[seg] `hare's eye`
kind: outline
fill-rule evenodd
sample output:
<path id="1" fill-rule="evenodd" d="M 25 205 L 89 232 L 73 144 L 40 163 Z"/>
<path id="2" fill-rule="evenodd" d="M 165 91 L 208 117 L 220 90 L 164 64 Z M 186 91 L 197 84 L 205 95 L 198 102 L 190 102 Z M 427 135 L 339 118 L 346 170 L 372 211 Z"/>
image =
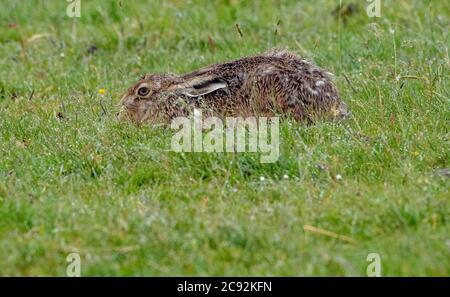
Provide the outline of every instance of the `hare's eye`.
<path id="1" fill-rule="evenodd" d="M 150 90 L 148 87 L 142 87 L 138 89 L 138 95 L 141 96 L 147 96 L 149 94 Z"/>

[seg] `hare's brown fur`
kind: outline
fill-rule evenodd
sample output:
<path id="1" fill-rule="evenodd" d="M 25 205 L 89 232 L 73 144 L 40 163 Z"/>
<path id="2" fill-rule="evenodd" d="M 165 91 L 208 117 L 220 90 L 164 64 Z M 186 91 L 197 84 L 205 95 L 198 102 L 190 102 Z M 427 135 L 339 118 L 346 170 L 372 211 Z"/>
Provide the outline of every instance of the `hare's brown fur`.
<path id="1" fill-rule="evenodd" d="M 152 74 L 143 76 L 122 98 L 121 103 L 125 109 L 121 116 L 126 115 L 134 121 L 139 123 L 149 120 L 153 122 L 166 122 L 178 116 L 185 116 L 191 113 L 194 108 L 201 108 L 207 113 L 222 116 L 273 116 L 277 115 L 290 116 L 296 120 L 311 122 L 318 118 L 340 118 L 348 115 L 345 103 L 341 100 L 329 74 L 309 62 L 283 50 L 273 50 L 264 54 L 250 57 L 245 57 L 235 61 L 210 66 L 181 76 L 169 74 Z"/>

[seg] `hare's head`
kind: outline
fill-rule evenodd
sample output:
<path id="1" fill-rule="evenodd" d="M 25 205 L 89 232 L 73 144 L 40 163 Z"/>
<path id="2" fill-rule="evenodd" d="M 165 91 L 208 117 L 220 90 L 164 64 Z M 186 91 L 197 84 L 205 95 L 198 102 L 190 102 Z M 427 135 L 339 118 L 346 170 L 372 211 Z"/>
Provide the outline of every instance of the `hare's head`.
<path id="1" fill-rule="evenodd" d="M 172 75 L 162 74 L 143 75 L 121 98 L 120 102 L 122 109 L 119 115 L 119 119 L 129 119 L 137 123 L 142 123 L 148 118 L 151 107 L 156 105 L 160 100 L 158 95 L 164 90 L 166 90 L 177 81 L 177 77 Z"/>
<path id="2" fill-rule="evenodd" d="M 164 112 L 162 106 L 171 106 L 167 100 L 172 97 L 191 98 L 199 97 L 219 89 L 226 88 L 227 84 L 215 76 L 209 75 L 201 75 L 188 78 L 178 76 L 170 74 L 152 74 L 142 76 L 122 97 L 120 102 L 122 109 L 119 115 L 119 119 L 127 118 L 138 124 L 150 119 L 158 117 L 158 113 Z"/>

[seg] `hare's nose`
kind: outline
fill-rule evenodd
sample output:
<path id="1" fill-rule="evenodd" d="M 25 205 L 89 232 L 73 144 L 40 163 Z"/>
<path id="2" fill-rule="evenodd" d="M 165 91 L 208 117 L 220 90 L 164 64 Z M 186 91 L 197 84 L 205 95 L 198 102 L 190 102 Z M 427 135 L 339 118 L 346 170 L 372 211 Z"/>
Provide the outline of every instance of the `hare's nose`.
<path id="1" fill-rule="evenodd" d="M 124 106 L 121 106 L 120 110 L 117 112 L 116 112 L 115 116 L 116 114 L 116 119 L 118 119 L 120 121 L 124 119 L 124 114 L 125 116 L 126 111 Z"/>

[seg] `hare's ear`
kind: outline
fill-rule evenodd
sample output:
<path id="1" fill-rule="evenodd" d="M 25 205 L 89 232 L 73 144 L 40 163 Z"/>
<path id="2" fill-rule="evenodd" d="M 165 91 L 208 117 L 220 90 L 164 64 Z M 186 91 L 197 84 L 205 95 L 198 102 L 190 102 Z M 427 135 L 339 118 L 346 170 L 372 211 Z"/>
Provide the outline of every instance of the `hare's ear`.
<path id="1" fill-rule="evenodd" d="M 191 81 L 187 83 L 186 87 L 183 91 L 184 94 L 190 97 L 197 97 L 205 95 L 213 92 L 220 89 L 224 89 L 228 87 L 227 83 L 218 77 L 213 77 L 209 76 L 207 77 L 196 78 Z"/>

